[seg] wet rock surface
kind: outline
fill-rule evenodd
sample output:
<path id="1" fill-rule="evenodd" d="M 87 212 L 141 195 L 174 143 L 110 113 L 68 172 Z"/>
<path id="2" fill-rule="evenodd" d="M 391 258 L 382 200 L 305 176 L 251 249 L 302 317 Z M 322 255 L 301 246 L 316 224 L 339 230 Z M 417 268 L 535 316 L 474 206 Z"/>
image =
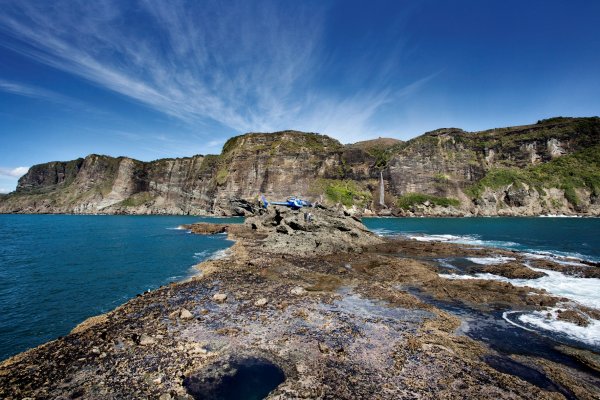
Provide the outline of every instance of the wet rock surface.
<path id="1" fill-rule="evenodd" d="M 529 268 L 522 264 L 514 262 L 509 262 L 511 263 L 506 263 L 493 265 L 489 265 L 481 267 L 478 272 L 484 272 L 493 274 L 513 279 L 536 279 L 547 275 L 543 272 L 534 270 Z"/>
<path id="2" fill-rule="evenodd" d="M 492 249 L 481 249 L 445 243 L 419 243 L 408 240 L 385 240 L 370 233 L 356 219 L 324 210 L 315 210 L 312 223 L 305 222 L 303 213 L 282 209 L 247 219 L 245 223 L 225 228 L 234 241 L 229 258 L 207 261 L 198 266 L 203 274 L 185 282 L 174 283 L 141 295 L 110 312 L 81 323 L 71 334 L 4 361 L 0 366 L 0 399 L 42 398 L 127 399 L 149 398 L 172 399 L 232 398 L 225 391 L 255 388 L 251 398 L 285 399 L 290 398 L 382 399 L 477 398 L 525 399 L 599 398 L 600 382 L 597 372 L 597 353 L 565 345 L 551 349 L 560 356 L 545 357 L 543 344 L 537 353 L 500 348 L 485 339 L 488 334 L 467 335 L 484 316 L 503 314 L 503 310 L 542 310 L 561 301 L 546 292 L 495 281 L 443 279 L 432 259 L 452 256 L 471 257 L 514 254 Z M 518 343 L 520 330 L 505 322 L 512 330 Z M 467 307 L 478 314 L 460 314 Z"/>

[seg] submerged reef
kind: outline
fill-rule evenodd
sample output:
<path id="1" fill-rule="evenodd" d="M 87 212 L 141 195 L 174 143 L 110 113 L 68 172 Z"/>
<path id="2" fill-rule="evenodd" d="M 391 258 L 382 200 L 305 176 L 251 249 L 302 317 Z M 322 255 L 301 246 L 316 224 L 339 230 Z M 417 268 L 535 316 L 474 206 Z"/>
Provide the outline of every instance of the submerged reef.
<path id="1" fill-rule="evenodd" d="M 560 313 L 561 322 L 580 327 L 598 322 L 598 311 L 538 288 L 514 285 L 499 279 L 484 279 L 478 275 L 501 273 L 501 278 L 542 279 L 547 272 L 554 273 L 564 267 L 546 260 L 532 266 L 520 253 L 455 244 L 380 237 L 367 230 L 358 219 L 335 210 L 311 209 L 312 221 L 307 222 L 302 212 L 277 207 L 247 219 L 244 224 L 222 225 L 193 224 L 185 227 L 199 234 L 227 233 L 236 242 L 224 257 L 199 263 L 197 277 L 144 293 L 106 314 L 86 320 L 67 335 L 0 363 L 0 397 L 6 399 L 41 398 L 129 398 L 190 399 L 269 398 L 404 399 L 459 398 L 592 399 L 600 397 L 600 358 L 596 347 L 516 326 L 506 313 Z M 569 273 L 599 268 L 594 265 L 570 266 Z M 492 259 L 507 264 L 506 270 L 480 261 Z M 447 260 L 474 260 L 462 263 Z"/>

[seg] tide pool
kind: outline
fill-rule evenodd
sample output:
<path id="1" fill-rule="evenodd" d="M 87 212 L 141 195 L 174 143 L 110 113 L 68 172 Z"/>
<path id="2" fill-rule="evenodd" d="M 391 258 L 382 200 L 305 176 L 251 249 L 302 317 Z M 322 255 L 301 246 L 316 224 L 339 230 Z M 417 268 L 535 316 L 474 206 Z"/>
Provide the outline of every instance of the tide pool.
<path id="1" fill-rule="evenodd" d="M 0 360 L 66 334 L 79 323 L 89 317 L 109 311 L 137 294 L 189 276 L 194 273 L 193 266 L 231 245 L 224 235 L 203 236 L 193 235 L 184 230 L 176 229 L 179 225 L 201 221 L 212 222 L 242 222 L 242 218 L 221 218 L 178 216 L 86 216 L 64 215 L 0 215 Z"/>

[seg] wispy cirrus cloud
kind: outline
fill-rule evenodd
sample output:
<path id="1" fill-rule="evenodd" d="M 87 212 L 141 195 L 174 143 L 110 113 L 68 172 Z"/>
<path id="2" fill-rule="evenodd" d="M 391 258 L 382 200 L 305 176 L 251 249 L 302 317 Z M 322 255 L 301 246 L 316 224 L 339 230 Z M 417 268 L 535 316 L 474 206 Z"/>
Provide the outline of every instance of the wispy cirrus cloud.
<path id="1" fill-rule="evenodd" d="M 74 100 L 68 97 L 50 90 L 22 83 L 0 79 L 0 91 L 22 96 L 52 101 L 54 102 L 65 103 L 69 104 L 74 102 Z"/>
<path id="2" fill-rule="evenodd" d="M 112 0 L 103 0 L 98 2 L 76 1 L 37 2 L 9 1 L 0 16 L 0 29 L 14 40 L 1 44 L 22 55 L 85 79 L 100 87 L 114 92 L 192 125 L 215 121 L 238 132 L 263 131 L 291 128 L 345 135 L 344 139 L 353 139 L 369 133 L 369 121 L 382 105 L 416 90 L 432 77 L 427 77 L 400 87 L 390 86 L 390 80 L 397 72 L 397 54 L 393 54 L 383 63 L 369 64 L 368 53 L 364 57 L 365 62 L 353 66 L 353 76 L 370 76 L 374 84 L 366 89 L 342 92 L 328 91 L 315 84 L 323 67 L 324 56 L 322 45 L 327 9 L 312 7 L 306 3 L 292 4 L 294 10 L 282 10 L 276 2 L 192 2 L 178 1 L 168 2 L 145 0 L 129 3 Z"/>

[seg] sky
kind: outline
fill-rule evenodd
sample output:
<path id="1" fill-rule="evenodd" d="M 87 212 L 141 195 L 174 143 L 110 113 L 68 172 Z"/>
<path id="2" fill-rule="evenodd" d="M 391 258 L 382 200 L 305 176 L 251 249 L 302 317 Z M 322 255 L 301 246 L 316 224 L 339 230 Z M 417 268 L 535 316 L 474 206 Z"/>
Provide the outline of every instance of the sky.
<path id="1" fill-rule="evenodd" d="M 94 153 L 148 160 L 204 154 L 218 154 L 228 137 L 248 132 L 268 132 L 289 129 L 323 133 L 347 143 L 378 137 L 392 137 L 405 140 L 440 127 L 458 127 L 470 131 L 530 123 L 553 116 L 591 116 L 600 115 L 600 2 L 591 0 L 397 0 L 389 1 L 317 0 L 187 1 L 121 0 L 0 0 L 0 193 L 12 191 L 29 166 L 43 162 L 74 159 Z"/>

